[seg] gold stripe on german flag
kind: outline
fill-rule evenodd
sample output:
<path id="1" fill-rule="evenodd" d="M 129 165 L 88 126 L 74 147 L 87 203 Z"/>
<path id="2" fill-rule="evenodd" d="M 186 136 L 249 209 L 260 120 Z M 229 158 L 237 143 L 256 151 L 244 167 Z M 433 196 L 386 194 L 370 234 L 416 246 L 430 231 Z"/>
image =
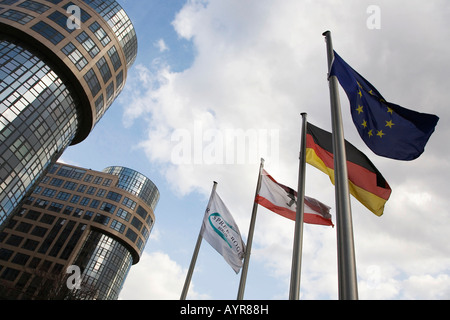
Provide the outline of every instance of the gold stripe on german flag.
<path id="1" fill-rule="evenodd" d="M 389 198 L 392 191 L 389 185 L 381 174 L 365 154 L 360 151 L 349 142 L 345 140 L 350 193 L 373 213 L 378 216 L 382 216 L 384 211 L 385 204 Z M 307 129 L 307 140 L 306 153 L 307 163 L 322 171 L 330 177 L 332 183 L 335 184 L 334 169 L 334 159 L 332 143 L 332 134 L 313 125 L 308 122 Z"/>

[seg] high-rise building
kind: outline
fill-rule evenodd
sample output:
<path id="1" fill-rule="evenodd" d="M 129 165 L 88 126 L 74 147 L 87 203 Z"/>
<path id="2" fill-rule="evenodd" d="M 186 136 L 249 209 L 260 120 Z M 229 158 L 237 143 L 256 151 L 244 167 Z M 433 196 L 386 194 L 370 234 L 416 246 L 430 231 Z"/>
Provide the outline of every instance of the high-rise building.
<path id="1" fill-rule="evenodd" d="M 79 143 L 85 139 L 122 90 L 127 76 L 127 72 L 137 56 L 137 37 L 130 19 L 118 3 L 114 0 L 0 0 L 0 225 L 9 216 L 48 169 L 61 155 L 68 146 Z"/>
<path id="2" fill-rule="evenodd" d="M 88 299 L 111 300 L 117 299 L 130 267 L 138 262 L 146 244 L 155 221 L 154 211 L 159 199 L 159 191 L 152 181 L 136 171 L 122 167 L 109 167 L 101 172 L 79 168 L 65 164 L 55 163 L 25 202 L 0 228 L 0 298 L 15 299 Z M 81 281 L 79 291 L 75 286 L 78 279 Z"/>

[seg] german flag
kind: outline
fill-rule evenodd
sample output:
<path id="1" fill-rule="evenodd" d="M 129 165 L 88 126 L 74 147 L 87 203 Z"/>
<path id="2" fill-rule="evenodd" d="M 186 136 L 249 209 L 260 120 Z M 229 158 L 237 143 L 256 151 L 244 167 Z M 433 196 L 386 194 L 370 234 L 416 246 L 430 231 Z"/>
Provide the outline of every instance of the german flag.
<path id="1" fill-rule="evenodd" d="M 384 207 L 391 194 L 392 190 L 382 175 L 368 158 L 360 151 L 349 142 L 345 140 L 350 193 L 373 213 L 378 216 L 383 216 Z M 306 153 L 307 163 L 315 167 L 325 173 L 329 176 L 333 184 L 335 184 L 334 165 L 334 159 L 332 143 L 332 134 L 308 123 L 307 128 L 307 140 Z"/>

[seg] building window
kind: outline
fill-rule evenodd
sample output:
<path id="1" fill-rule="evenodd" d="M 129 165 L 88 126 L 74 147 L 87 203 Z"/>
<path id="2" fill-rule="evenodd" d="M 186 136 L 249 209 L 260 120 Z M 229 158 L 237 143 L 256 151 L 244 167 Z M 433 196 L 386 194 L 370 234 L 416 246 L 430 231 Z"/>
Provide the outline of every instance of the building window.
<path id="1" fill-rule="evenodd" d="M 138 205 L 138 210 L 137 208 L 136 213 L 140 216 L 145 220 L 148 214 L 148 213 L 143 207 L 139 206 Z"/>
<path id="2" fill-rule="evenodd" d="M 104 46 L 108 45 L 111 40 L 110 39 L 106 32 L 105 32 L 103 28 L 102 29 L 98 23 L 99 22 L 94 22 L 93 24 L 89 26 L 89 28 L 94 34 L 97 38 L 102 44 Z"/>
<path id="3" fill-rule="evenodd" d="M 69 258 L 76 246 L 81 236 L 86 228 L 86 224 L 79 224 L 73 235 L 66 245 L 66 247 L 62 253 L 61 252 L 60 258 L 66 260 Z"/>
<path id="4" fill-rule="evenodd" d="M 95 43 L 89 36 L 86 32 L 81 32 L 76 38 L 78 41 L 84 48 L 89 54 L 93 59 L 100 51 L 98 47 Z"/>
<path id="5" fill-rule="evenodd" d="M 86 172 L 85 170 L 72 168 L 70 167 L 64 166 L 58 171 L 57 175 L 77 180 L 81 180 Z"/>
<path id="6" fill-rule="evenodd" d="M 92 217 L 94 213 L 91 211 L 86 211 L 85 215 L 83 217 L 84 220 L 89 220 L 87 221 L 91 220 Z"/>
<path id="7" fill-rule="evenodd" d="M 101 214 L 97 214 L 94 219 L 94 223 L 95 222 L 105 225 L 105 226 L 108 225 L 110 218 L 106 216 Z"/>
<path id="8" fill-rule="evenodd" d="M 133 231 L 130 229 L 128 229 L 126 233 L 126 237 L 132 241 L 133 242 L 135 242 L 137 238 L 137 234 Z"/>
<path id="9" fill-rule="evenodd" d="M 25 1 L 17 6 L 33 11 L 37 13 L 43 13 L 50 9 L 51 8 L 38 2 L 32 1 L 33 0 L 29 0 Z"/>
<path id="10" fill-rule="evenodd" d="M 146 239 L 148 238 L 149 234 L 149 230 L 144 226 L 141 232 L 142 236 Z"/>
<path id="11" fill-rule="evenodd" d="M 12 263 L 14 263 L 20 265 L 25 266 L 25 265 L 28 261 L 30 257 L 30 256 L 25 254 L 19 253 L 17 253 L 15 257 L 12 259 Z"/>
<path id="12" fill-rule="evenodd" d="M 1 14 L 0 17 L 2 17 L 10 20 L 15 21 L 23 25 L 24 25 L 34 19 L 34 17 L 30 15 L 26 14 L 22 12 L 10 9 L 10 10 L 7 11 Z"/>
<path id="13" fill-rule="evenodd" d="M 114 192 L 110 191 L 106 197 L 106 198 L 119 203 L 122 197 L 123 196 L 119 194 Z"/>
<path id="14" fill-rule="evenodd" d="M 36 187 L 33 191 L 33 194 L 40 194 L 43 188 L 40 186 Z"/>
<path id="15" fill-rule="evenodd" d="M 0 248 L 0 260 L 7 261 L 10 259 L 14 252 L 15 251 L 7 250 L 9 249 Z"/>
<path id="16" fill-rule="evenodd" d="M 24 222 L 21 222 L 17 227 L 15 230 L 20 232 L 27 233 L 29 232 L 32 227 L 32 225 Z"/>
<path id="17" fill-rule="evenodd" d="M 45 200 L 39 199 L 38 198 L 34 204 L 34 207 L 36 207 L 44 209 L 48 206 L 49 203 L 50 202 Z M 30 215 L 31 211 L 27 214 L 26 218 L 27 217 Z"/>
<path id="18" fill-rule="evenodd" d="M 60 213 L 61 211 L 64 206 L 65 205 L 61 205 L 63 204 L 52 202 L 48 209 L 50 211 L 51 211 L 55 212 Z"/>
<path id="19" fill-rule="evenodd" d="M 81 71 L 88 63 L 87 59 L 83 56 L 83 55 L 75 46 L 72 42 L 69 42 L 66 46 L 61 49 L 61 50 L 71 61 L 77 68 L 77 69 Z"/>
<path id="20" fill-rule="evenodd" d="M 71 194 L 69 193 L 63 192 L 59 192 L 57 196 L 56 195 L 56 199 L 64 201 L 66 201 L 70 198 Z"/>
<path id="21" fill-rule="evenodd" d="M 18 247 L 24 238 L 16 235 L 10 235 L 10 236 L 6 242 L 7 245 L 9 245 L 13 246 Z"/>
<path id="22" fill-rule="evenodd" d="M 37 258 L 33 258 L 30 263 L 29 266 L 29 268 L 34 269 L 36 269 L 39 264 L 40 264 L 41 260 L 42 259 Z"/>
<path id="23" fill-rule="evenodd" d="M 13 219 L 9 221 L 6 227 L 6 228 L 11 229 L 13 229 L 17 223 L 17 222 L 18 221 Z"/>
<path id="24" fill-rule="evenodd" d="M 94 200 L 96 199 L 92 200 L 91 205 L 90 203 L 90 207 L 95 209 L 99 206 L 100 202 L 100 200 Z"/>
<path id="25" fill-rule="evenodd" d="M 41 214 L 42 213 L 32 210 L 28 210 L 30 211 L 26 214 L 25 218 L 33 221 L 37 221 Z M 48 203 L 48 201 L 45 201 L 46 204 L 45 207 Z"/>
<path id="26" fill-rule="evenodd" d="M 95 177 L 94 181 L 93 182 L 93 183 L 98 185 L 102 183 L 101 182 L 103 181 L 103 178 L 101 177 Z"/>
<path id="27" fill-rule="evenodd" d="M 36 249 L 39 243 L 38 241 L 34 241 L 34 240 L 27 239 L 22 247 L 23 249 L 31 251 L 37 250 Z"/>
<path id="28" fill-rule="evenodd" d="M 46 188 L 42 194 L 42 196 L 50 198 L 53 198 L 55 196 L 56 192 L 57 191 L 49 188 Z"/>
<path id="29" fill-rule="evenodd" d="M 124 210 L 121 208 L 120 207 L 117 213 L 117 216 L 126 221 L 130 221 L 129 220 L 131 216 L 131 214 L 125 210 Z"/>
<path id="30" fill-rule="evenodd" d="M 106 193 L 106 190 L 104 189 L 99 189 L 99 191 L 98 191 L 96 196 L 99 197 L 104 197 Z"/>
<path id="31" fill-rule="evenodd" d="M 143 224 L 140 220 L 135 217 L 134 217 L 131 223 L 139 232 L 141 229 Z"/>
<path id="32" fill-rule="evenodd" d="M 97 188 L 95 187 L 91 187 L 93 186 L 89 187 L 87 192 L 86 193 L 86 194 L 93 195 L 95 194 Z"/>
<path id="33" fill-rule="evenodd" d="M 132 200 L 127 197 L 125 197 L 122 203 L 124 205 L 133 210 L 134 210 L 136 206 L 136 202 Z"/>
<path id="34" fill-rule="evenodd" d="M 49 173 L 50 174 L 54 174 L 58 169 L 59 168 L 59 164 L 55 164 L 50 168 Z"/>
<path id="35" fill-rule="evenodd" d="M 123 70 L 117 75 L 116 79 L 116 83 L 117 91 L 121 91 L 123 87 L 124 83 L 123 82 L 124 78 L 123 77 Z"/>
<path id="36" fill-rule="evenodd" d="M 102 93 L 96 101 L 95 104 L 97 119 L 101 119 L 99 118 L 104 114 L 103 110 L 104 102 L 104 97 Z"/>
<path id="37" fill-rule="evenodd" d="M 123 234 L 123 233 L 125 229 L 125 225 L 121 223 L 116 220 L 112 220 L 114 221 L 112 222 L 110 228 L 111 226 L 111 229 L 115 230 L 122 234 Z"/>
<path id="38" fill-rule="evenodd" d="M 83 206 L 87 206 L 91 199 L 87 197 L 85 197 L 81 200 L 80 205 Z"/>
<path id="39" fill-rule="evenodd" d="M 81 217 L 82 213 L 83 215 L 84 210 L 80 209 L 81 208 L 76 208 L 73 214 L 74 217 Z"/>
<path id="40" fill-rule="evenodd" d="M 9 281 L 15 281 L 20 272 L 21 271 L 11 268 L 6 268 L 0 278 Z"/>
<path id="41" fill-rule="evenodd" d="M 69 33 L 71 33 L 75 30 L 77 29 L 73 28 L 68 28 L 67 24 L 68 18 L 67 16 L 58 11 L 55 11 L 48 16 L 48 18 L 56 23 L 63 28 Z"/>
<path id="42" fill-rule="evenodd" d="M 45 224 L 52 225 L 55 219 L 55 216 L 54 216 L 47 214 L 43 214 L 45 215 L 41 218 L 40 222 L 44 223 Z"/>
<path id="43" fill-rule="evenodd" d="M 106 177 L 102 185 L 105 186 L 109 187 L 111 185 L 112 181 L 112 179 L 108 179 Z"/>
<path id="44" fill-rule="evenodd" d="M 43 227 L 37 226 L 36 225 L 31 234 L 34 236 L 40 237 L 44 237 L 45 235 L 48 230 L 48 229 Z"/>
<path id="45" fill-rule="evenodd" d="M 113 205 L 109 203 L 105 202 L 104 202 L 101 207 L 100 210 L 110 213 L 114 213 L 115 209 L 116 211 L 116 206 Z"/>
<path id="46" fill-rule="evenodd" d="M 93 69 L 90 69 L 84 76 L 84 81 L 85 79 L 87 83 L 91 92 L 94 97 L 99 93 L 102 87 L 101 86 L 95 73 Z"/>
<path id="47" fill-rule="evenodd" d="M 74 208 L 75 207 L 67 206 L 66 207 L 63 212 L 63 214 L 68 215 L 69 215 L 73 212 Z"/>
<path id="48" fill-rule="evenodd" d="M 51 178 L 47 176 L 43 178 L 41 182 L 43 184 L 47 184 L 50 179 Z"/>
<path id="49" fill-rule="evenodd" d="M 111 79 L 112 75 L 110 69 L 106 60 L 103 56 L 102 59 L 101 57 L 97 63 L 96 62 L 97 67 L 99 70 L 105 84 Z"/>
<path id="50" fill-rule="evenodd" d="M 54 178 L 53 178 L 50 183 L 50 185 L 57 187 L 60 187 L 64 182 L 65 181 L 60 179 Z"/>
<path id="51" fill-rule="evenodd" d="M 40 21 L 31 28 L 31 29 L 35 31 L 43 36 L 55 45 L 56 45 L 64 39 L 64 36 L 59 32 L 55 29 L 46 23 L 42 21 Z"/>
<path id="52" fill-rule="evenodd" d="M 70 201 L 72 203 L 77 204 L 79 201 L 81 197 L 77 195 L 74 195 Z"/>
<path id="53" fill-rule="evenodd" d="M 110 58 L 115 71 L 117 71 L 122 65 L 119 55 L 115 46 L 113 46 L 109 51 L 108 49 L 108 54 Z"/>
<path id="54" fill-rule="evenodd" d="M 114 97 L 115 91 L 114 85 L 114 81 L 111 81 L 111 82 L 108 86 L 106 90 L 107 98 L 107 104 L 110 104 L 112 101 Z"/>
<path id="55" fill-rule="evenodd" d="M 136 244 L 139 249 L 142 250 L 144 244 L 141 238 L 138 238 L 138 240 Z"/>
<path id="56" fill-rule="evenodd" d="M 76 189 L 77 185 L 78 184 L 73 182 L 67 181 L 64 185 L 64 187 L 62 188 L 73 191 L 74 190 Z"/>

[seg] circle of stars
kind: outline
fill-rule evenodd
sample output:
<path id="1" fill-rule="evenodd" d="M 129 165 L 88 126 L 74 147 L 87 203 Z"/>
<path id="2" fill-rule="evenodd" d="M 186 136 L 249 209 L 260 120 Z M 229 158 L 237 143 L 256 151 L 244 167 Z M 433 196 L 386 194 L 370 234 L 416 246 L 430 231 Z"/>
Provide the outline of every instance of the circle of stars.
<path id="1" fill-rule="evenodd" d="M 365 130 L 368 130 L 368 134 L 369 138 L 377 136 L 381 139 L 387 135 L 388 129 L 392 129 L 396 125 L 391 118 L 385 121 L 386 122 L 385 127 L 380 130 L 376 129 L 369 128 L 369 123 L 368 125 L 367 119 L 363 118 L 361 125 Z M 355 109 L 358 114 L 364 116 L 364 106 L 361 100 Z M 358 95 L 360 101 L 363 96 L 362 90 L 364 89 L 359 82 L 357 82 L 358 86 Z M 383 104 L 387 102 L 383 99 L 378 98 L 380 97 L 375 96 L 371 89 L 368 93 L 379 100 Z M 391 107 L 386 106 L 387 114 L 393 115 L 394 111 Z"/>

